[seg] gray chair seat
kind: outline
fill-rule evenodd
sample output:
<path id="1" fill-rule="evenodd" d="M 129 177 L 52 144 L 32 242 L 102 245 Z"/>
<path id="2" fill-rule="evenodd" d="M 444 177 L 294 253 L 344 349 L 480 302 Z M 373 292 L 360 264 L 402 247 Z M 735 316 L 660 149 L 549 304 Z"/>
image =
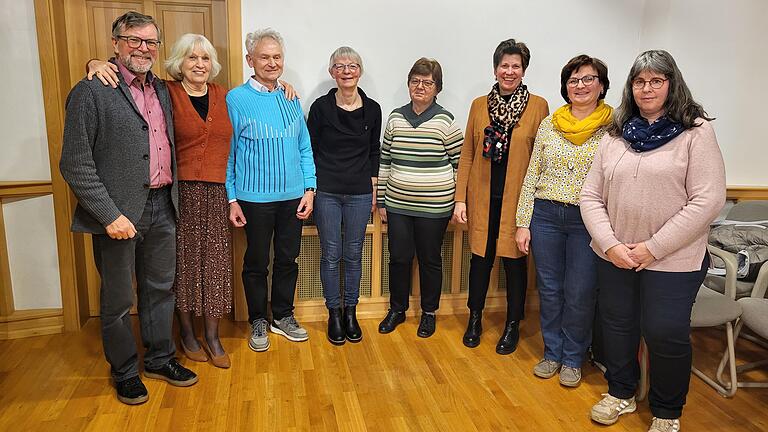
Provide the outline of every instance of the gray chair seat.
<path id="1" fill-rule="evenodd" d="M 738 301 L 743 310 L 742 319 L 744 325 L 745 325 L 755 333 L 764 338 L 768 339 L 768 299 L 762 298 L 745 298 Z"/>
<path id="2" fill-rule="evenodd" d="M 724 295 L 706 287 L 701 285 L 696 297 L 691 316 L 691 327 L 712 327 L 735 321 L 742 313 L 742 306 L 737 302 Z"/>
<path id="3" fill-rule="evenodd" d="M 725 293 L 726 278 L 723 276 L 711 275 L 707 275 L 704 281 L 704 285 L 709 288 L 722 294 Z M 735 284 L 736 290 L 736 299 L 749 297 L 754 286 L 754 282 L 745 282 L 737 279 Z"/>

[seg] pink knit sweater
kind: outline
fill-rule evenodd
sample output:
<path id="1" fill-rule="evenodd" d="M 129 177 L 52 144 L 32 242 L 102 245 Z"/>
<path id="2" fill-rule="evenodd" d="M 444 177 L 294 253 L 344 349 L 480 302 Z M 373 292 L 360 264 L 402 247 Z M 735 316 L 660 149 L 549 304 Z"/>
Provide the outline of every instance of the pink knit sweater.
<path id="1" fill-rule="evenodd" d="M 697 119 L 702 125 L 685 131 L 668 143 L 656 149 L 641 153 L 634 152 L 624 139 L 606 134 L 599 144 L 598 150 L 580 195 L 580 209 L 585 224 L 593 239 L 591 246 L 600 257 L 607 260 L 605 252 L 615 245 L 644 242 L 656 260 L 646 269 L 670 272 L 687 272 L 699 270 L 706 250 L 708 227 L 724 205 L 726 192 L 724 163 L 712 126 L 705 120 Z"/>

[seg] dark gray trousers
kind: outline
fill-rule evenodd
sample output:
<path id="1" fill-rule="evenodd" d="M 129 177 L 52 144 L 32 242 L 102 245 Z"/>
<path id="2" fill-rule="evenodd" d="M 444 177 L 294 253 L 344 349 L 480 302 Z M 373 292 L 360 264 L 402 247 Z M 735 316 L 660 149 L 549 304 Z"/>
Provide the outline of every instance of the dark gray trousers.
<path id="1" fill-rule="evenodd" d="M 95 262 L 101 277 L 100 304 L 103 347 L 114 381 L 119 382 L 138 375 L 138 356 L 130 318 L 130 310 L 133 304 L 133 290 L 132 283 L 134 271 L 137 283 L 138 309 L 142 340 L 145 350 L 144 361 L 145 367 L 158 368 L 166 364 L 175 354 L 175 345 L 172 338 L 172 327 L 174 304 L 173 285 L 176 261 L 175 217 L 170 197 L 170 187 L 150 191 L 141 219 L 135 226 L 138 234 L 131 240 L 114 240 L 105 235 L 93 235 L 93 245 Z"/>

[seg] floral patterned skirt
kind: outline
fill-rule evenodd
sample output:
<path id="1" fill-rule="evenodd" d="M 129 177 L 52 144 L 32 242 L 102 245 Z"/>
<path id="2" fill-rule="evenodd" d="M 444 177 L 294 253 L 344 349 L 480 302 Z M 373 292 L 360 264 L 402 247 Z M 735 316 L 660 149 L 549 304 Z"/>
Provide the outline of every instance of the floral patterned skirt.
<path id="1" fill-rule="evenodd" d="M 192 312 L 197 316 L 220 318 L 232 310 L 232 243 L 228 217 L 228 204 L 224 184 L 194 181 L 179 181 L 179 218 L 177 226 L 177 263 L 174 287 L 176 296 L 176 306 L 182 312 Z"/>

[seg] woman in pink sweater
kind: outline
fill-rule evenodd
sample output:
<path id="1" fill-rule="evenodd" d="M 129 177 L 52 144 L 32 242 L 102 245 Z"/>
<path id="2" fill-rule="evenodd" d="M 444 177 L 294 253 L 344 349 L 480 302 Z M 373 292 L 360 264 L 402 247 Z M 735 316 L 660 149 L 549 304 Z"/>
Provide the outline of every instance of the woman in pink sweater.
<path id="1" fill-rule="evenodd" d="M 653 50 L 642 53 L 634 62 L 623 90 L 622 100 L 608 133 L 602 140 L 582 190 L 580 205 L 583 220 L 593 239 L 591 245 L 598 257 L 598 301 L 604 338 L 606 375 L 609 385 L 608 395 L 591 409 L 592 420 L 604 424 L 615 424 L 619 415 L 636 410 L 634 395 L 639 377 L 637 355 L 640 336 L 644 337 L 650 353 L 650 407 L 654 417 L 649 432 L 677 431 L 689 384 L 691 363 L 690 314 L 696 294 L 708 267 L 706 248 L 708 227 L 725 203 L 725 176 L 723 159 L 710 121 L 701 105 L 695 102 L 672 56 L 667 51 Z"/>

